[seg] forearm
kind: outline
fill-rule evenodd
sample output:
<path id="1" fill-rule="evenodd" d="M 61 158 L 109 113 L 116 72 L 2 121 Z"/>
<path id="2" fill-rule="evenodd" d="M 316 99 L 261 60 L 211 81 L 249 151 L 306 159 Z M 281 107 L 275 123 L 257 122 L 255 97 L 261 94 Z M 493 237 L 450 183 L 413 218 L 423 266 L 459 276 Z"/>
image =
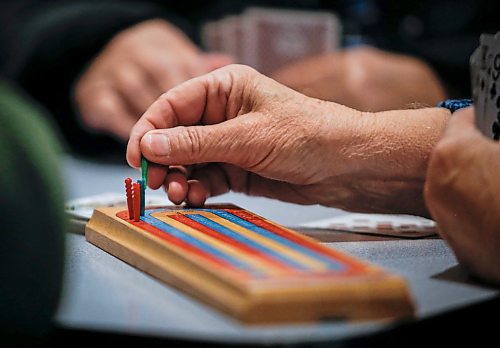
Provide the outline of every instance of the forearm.
<path id="1" fill-rule="evenodd" d="M 333 139 L 331 157 L 328 162 L 333 164 L 332 172 L 337 172 L 339 186 L 343 191 L 343 207 L 349 210 L 390 213 L 402 213 L 429 216 L 423 200 L 423 190 L 428 162 L 432 149 L 442 134 L 449 116 L 449 111 L 442 108 L 426 108 L 422 109 L 399 110 L 375 113 L 357 112 L 348 119 L 335 117 L 330 117 L 328 138 Z M 345 113 L 342 106 L 333 104 L 334 114 Z"/>

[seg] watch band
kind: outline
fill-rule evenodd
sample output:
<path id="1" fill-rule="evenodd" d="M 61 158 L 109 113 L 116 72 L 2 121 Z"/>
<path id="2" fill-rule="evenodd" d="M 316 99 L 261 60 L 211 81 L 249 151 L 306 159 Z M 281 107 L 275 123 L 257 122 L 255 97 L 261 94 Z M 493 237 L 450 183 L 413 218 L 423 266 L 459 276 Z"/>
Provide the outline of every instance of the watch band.
<path id="1" fill-rule="evenodd" d="M 470 107 L 473 103 L 472 99 L 447 99 L 449 100 L 442 101 L 438 103 L 438 107 L 443 107 L 449 109 L 452 113 L 462 108 Z"/>

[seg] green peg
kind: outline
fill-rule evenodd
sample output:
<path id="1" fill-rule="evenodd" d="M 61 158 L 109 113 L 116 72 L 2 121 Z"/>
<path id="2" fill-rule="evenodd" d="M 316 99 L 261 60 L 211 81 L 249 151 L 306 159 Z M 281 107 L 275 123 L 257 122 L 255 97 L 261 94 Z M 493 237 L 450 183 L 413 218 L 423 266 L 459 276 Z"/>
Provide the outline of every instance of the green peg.
<path id="1" fill-rule="evenodd" d="M 147 186 L 148 168 L 148 162 L 146 158 L 142 156 L 141 157 L 141 169 L 142 179 L 144 184 L 144 188 L 148 187 Z"/>

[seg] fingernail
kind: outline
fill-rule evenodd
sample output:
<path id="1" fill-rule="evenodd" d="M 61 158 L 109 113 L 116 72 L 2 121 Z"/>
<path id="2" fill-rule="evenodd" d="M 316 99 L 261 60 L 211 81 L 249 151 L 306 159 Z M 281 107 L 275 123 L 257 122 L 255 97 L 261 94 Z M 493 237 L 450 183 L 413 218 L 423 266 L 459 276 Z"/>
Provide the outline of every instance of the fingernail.
<path id="1" fill-rule="evenodd" d="M 149 148 L 152 155 L 159 156 L 164 156 L 169 154 L 170 150 L 170 146 L 169 141 L 167 135 L 159 133 L 152 133 L 146 135 L 146 143 Z"/>

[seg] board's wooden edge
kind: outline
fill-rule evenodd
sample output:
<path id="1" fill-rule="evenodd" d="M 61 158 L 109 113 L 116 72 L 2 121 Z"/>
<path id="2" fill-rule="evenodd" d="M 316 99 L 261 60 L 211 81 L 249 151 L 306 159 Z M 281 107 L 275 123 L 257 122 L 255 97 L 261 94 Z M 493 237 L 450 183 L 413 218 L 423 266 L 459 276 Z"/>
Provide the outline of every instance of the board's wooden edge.
<path id="1" fill-rule="evenodd" d="M 112 215 L 106 213 L 110 211 L 114 213 L 123 209 L 105 208 L 96 209 L 86 226 L 85 236 L 88 241 L 124 261 L 163 281 L 190 292 L 195 291 L 197 282 L 204 282 L 204 292 L 191 294 L 195 296 L 212 298 L 224 294 L 224 302 L 219 305 L 223 306 L 227 305 L 232 308 L 240 308 L 243 296 L 243 289 L 236 281 L 230 282 L 223 278 L 223 274 L 214 274 L 210 272 L 201 272 L 199 266 L 182 256 L 182 251 L 176 251 L 174 246 L 169 246 L 162 242 L 158 243 L 157 239 L 136 227 Z"/>
<path id="2" fill-rule="evenodd" d="M 88 241 L 124 261 L 165 282 L 180 289 L 201 300 L 247 323 L 278 323 L 304 321 L 315 321 L 322 318 L 332 316 L 349 319 L 375 319 L 405 317 L 414 315 L 414 305 L 406 283 L 403 278 L 383 271 L 375 267 L 371 267 L 371 272 L 362 279 L 371 285 L 362 287 L 346 279 L 344 283 L 332 285 L 311 282 L 299 287 L 265 285 L 253 283 L 242 283 L 221 273 L 211 271 L 200 263 L 182 256 L 181 252 L 136 227 L 117 217 L 116 213 L 126 207 L 113 207 L 95 210 L 87 225 L 85 234 Z"/>

